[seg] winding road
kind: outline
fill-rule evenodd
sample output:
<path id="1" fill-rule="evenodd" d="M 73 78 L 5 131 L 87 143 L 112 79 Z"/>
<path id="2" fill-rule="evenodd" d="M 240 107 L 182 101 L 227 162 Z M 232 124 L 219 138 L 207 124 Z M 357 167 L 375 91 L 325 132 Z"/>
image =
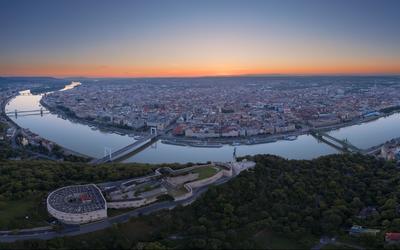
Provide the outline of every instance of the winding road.
<path id="1" fill-rule="evenodd" d="M 104 220 L 81 225 L 68 225 L 60 231 L 56 231 L 50 227 L 45 227 L 33 229 L 13 231 L 0 231 L 0 242 L 11 242 L 27 240 L 49 240 L 58 237 L 73 236 L 90 233 L 108 228 L 115 224 L 128 222 L 130 218 L 137 217 L 141 215 L 146 215 L 163 210 L 170 210 L 180 205 L 185 206 L 190 204 L 208 190 L 208 186 L 195 189 L 194 188 L 192 196 L 184 200 L 178 201 L 166 201 L 154 203 L 147 206 L 136 209 L 123 214 L 108 218 Z M 214 183 L 214 185 L 220 185 L 227 182 L 231 178 L 223 178 Z"/>

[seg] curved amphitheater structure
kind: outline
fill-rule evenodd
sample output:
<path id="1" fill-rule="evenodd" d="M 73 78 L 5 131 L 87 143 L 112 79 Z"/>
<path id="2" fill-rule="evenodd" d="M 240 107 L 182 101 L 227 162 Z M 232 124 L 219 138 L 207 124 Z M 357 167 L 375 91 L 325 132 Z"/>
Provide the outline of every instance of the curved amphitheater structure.
<path id="1" fill-rule="evenodd" d="M 67 224 L 81 224 L 103 219 L 107 217 L 107 203 L 100 189 L 95 184 L 90 184 L 86 185 L 78 185 L 63 187 L 56 190 L 49 194 L 47 201 L 47 209 L 49 213 L 60 221 Z"/>

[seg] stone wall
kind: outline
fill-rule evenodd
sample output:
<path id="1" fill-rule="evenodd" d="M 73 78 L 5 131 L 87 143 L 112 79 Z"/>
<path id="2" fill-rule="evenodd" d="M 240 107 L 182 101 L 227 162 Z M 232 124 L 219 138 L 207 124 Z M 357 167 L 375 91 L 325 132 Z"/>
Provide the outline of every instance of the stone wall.
<path id="1" fill-rule="evenodd" d="M 143 206 L 156 201 L 158 199 L 155 197 L 151 197 L 153 198 L 146 198 L 131 200 L 118 201 L 108 202 L 107 204 L 108 208 L 120 209 L 123 208 L 131 208 Z"/>
<path id="2" fill-rule="evenodd" d="M 101 210 L 78 214 L 67 213 L 56 210 L 51 206 L 47 205 L 47 209 L 50 215 L 51 215 L 60 221 L 61 221 L 67 224 L 81 224 L 90 222 L 100 220 L 107 218 L 107 208 L 105 208 Z"/>
<path id="3" fill-rule="evenodd" d="M 217 173 L 214 175 L 208 178 L 192 182 L 188 183 L 184 185 L 185 188 L 188 192 L 178 197 L 175 197 L 175 201 L 178 201 L 186 199 L 192 196 L 193 194 L 193 189 L 203 187 L 211 184 L 215 182 L 221 178 L 225 176 L 226 177 L 231 177 L 232 175 L 232 169 L 222 170 Z"/>

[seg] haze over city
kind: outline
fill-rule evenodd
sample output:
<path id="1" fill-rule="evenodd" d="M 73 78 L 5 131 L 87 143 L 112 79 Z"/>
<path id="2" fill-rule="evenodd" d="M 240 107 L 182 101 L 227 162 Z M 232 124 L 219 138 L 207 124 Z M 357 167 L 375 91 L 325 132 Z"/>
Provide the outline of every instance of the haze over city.
<path id="1" fill-rule="evenodd" d="M 400 2 L 395 0 L 385 0 L 383 5 L 380 1 L 343 0 L 333 1 L 274 1 L 255 0 L 249 1 L 226 0 L 214 1 L 162 1 L 158 0 L 146 1 L 36 1 L 2 1 L 0 11 L 0 26 L 2 41 L 0 49 L 0 75 L 12 76 L 99 77 L 133 77 L 196 76 L 266 74 L 303 74 L 307 75 L 330 74 L 400 74 L 400 35 L 398 31 L 400 20 Z"/>

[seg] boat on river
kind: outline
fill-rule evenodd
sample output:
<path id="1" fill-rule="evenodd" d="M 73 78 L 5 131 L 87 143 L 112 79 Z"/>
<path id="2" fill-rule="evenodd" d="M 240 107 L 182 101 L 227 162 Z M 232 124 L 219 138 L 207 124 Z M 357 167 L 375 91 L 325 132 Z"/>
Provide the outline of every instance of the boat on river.
<path id="1" fill-rule="evenodd" d="M 289 136 L 285 136 L 284 139 L 289 141 L 293 141 L 297 139 L 297 136 L 295 135 L 291 135 Z"/>
<path id="2" fill-rule="evenodd" d="M 188 146 L 196 147 L 213 148 L 219 148 L 223 146 L 222 144 L 216 143 L 200 142 L 196 142 L 188 144 Z"/>
<path id="3" fill-rule="evenodd" d="M 174 140 L 161 140 L 161 143 L 170 145 L 181 146 L 187 146 L 187 144 L 182 142 L 172 141 Z"/>

